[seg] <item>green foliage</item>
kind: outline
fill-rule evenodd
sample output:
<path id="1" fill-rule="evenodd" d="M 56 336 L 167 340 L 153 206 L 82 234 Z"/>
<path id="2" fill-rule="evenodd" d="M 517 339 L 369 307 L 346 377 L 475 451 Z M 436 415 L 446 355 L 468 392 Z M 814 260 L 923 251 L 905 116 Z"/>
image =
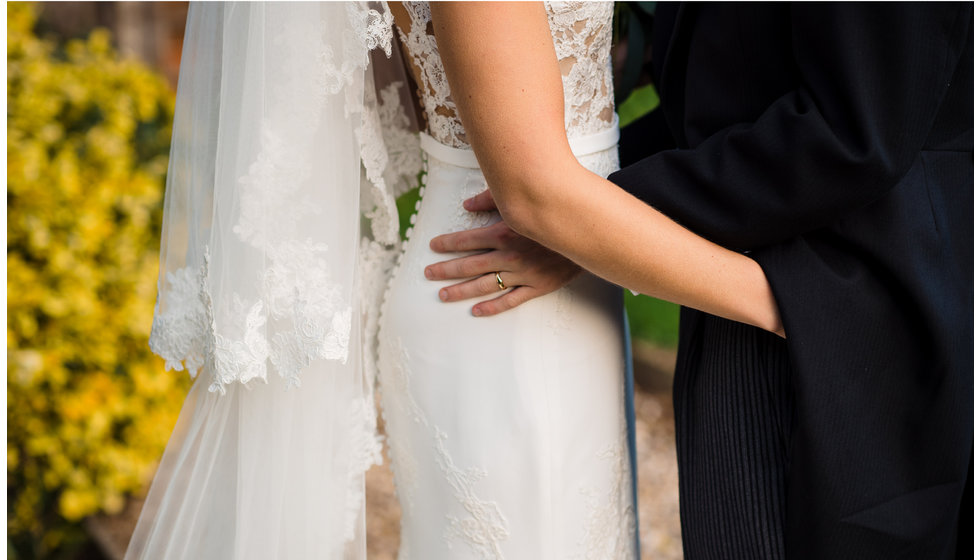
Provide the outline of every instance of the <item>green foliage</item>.
<path id="1" fill-rule="evenodd" d="M 663 347 L 676 347 L 678 339 L 679 305 L 642 295 L 636 297 L 627 292 L 625 296 L 625 305 L 629 319 L 631 334 L 633 338 L 643 340 Z"/>
<path id="2" fill-rule="evenodd" d="M 61 44 L 35 36 L 36 8 L 29 3 L 8 3 L 7 55 L 8 271 L 7 388 L 8 551 L 25 558 L 64 558 L 75 543 L 79 520 L 94 513 L 119 511 L 127 494 L 143 490 L 168 439 L 187 386 L 185 376 L 168 374 L 146 346 L 156 288 L 161 206 L 173 108 L 173 94 L 163 79 L 135 61 L 120 61 L 105 30 L 95 30 L 88 38 Z"/>
<path id="3" fill-rule="evenodd" d="M 633 90 L 630 95 L 619 104 L 617 108 L 617 112 L 619 119 L 620 128 L 624 127 L 647 114 L 659 106 L 660 100 L 659 96 L 652 84 L 648 84 Z"/>

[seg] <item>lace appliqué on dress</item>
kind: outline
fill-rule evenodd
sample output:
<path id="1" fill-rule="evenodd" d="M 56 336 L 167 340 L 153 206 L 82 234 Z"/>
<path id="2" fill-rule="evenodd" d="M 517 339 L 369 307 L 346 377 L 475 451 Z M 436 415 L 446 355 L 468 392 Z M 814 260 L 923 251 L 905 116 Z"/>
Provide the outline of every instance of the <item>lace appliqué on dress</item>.
<path id="1" fill-rule="evenodd" d="M 619 162 L 618 151 L 616 147 L 613 148 L 578 157 L 578 160 L 582 166 L 599 176 L 605 178 L 620 169 Z"/>
<path id="2" fill-rule="evenodd" d="M 630 481 L 631 473 L 625 439 L 612 444 L 598 453 L 598 457 L 607 463 L 613 474 L 607 495 L 603 496 L 601 492 L 593 488 L 584 488 L 580 490 L 587 498 L 590 511 L 579 546 L 582 550 L 581 556 L 582 560 L 594 560 L 610 558 L 629 558 L 634 557 L 635 534 L 636 528 Z M 625 435 L 625 422 L 620 432 Z"/>
<path id="3" fill-rule="evenodd" d="M 487 181 L 481 172 L 475 170 L 469 172 L 465 182 L 459 190 L 457 203 L 455 205 L 450 223 L 450 232 L 455 232 L 485 227 L 502 220 L 499 213 L 495 211 L 487 212 L 470 212 L 463 207 L 463 201 L 476 195 L 488 189 Z M 431 165 L 441 165 L 437 160 Z"/>
<path id="4" fill-rule="evenodd" d="M 491 560 L 503 559 L 501 545 L 509 536 L 508 522 L 496 503 L 480 498 L 474 489 L 475 484 L 488 476 L 487 470 L 476 467 L 462 469 L 456 465 L 446 445 L 447 434 L 437 426 L 433 426 L 411 393 L 411 374 L 408 364 L 411 356 L 399 340 L 386 340 L 381 342 L 380 366 L 387 377 L 383 389 L 389 397 L 401 410 L 401 416 L 428 428 L 432 435 L 435 454 L 434 459 L 444 476 L 454 497 L 467 514 L 466 516 L 447 515 L 448 524 L 444 534 L 447 543 L 450 547 L 455 539 L 464 542 L 482 557 Z M 397 491 L 411 504 L 418 483 L 409 475 L 418 469 L 408 450 L 391 448 L 390 455 L 396 476 Z M 407 468 L 402 468 L 402 461 L 408 461 Z"/>
<path id="5" fill-rule="evenodd" d="M 411 28 L 406 32 L 398 27 L 399 36 L 409 54 L 417 76 L 421 76 L 420 91 L 419 98 L 423 105 L 428 133 L 441 143 L 454 147 L 460 148 L 468 146 L 464 129 L 457 115 L 456 105 L 452 98 L 449 85 L 434 36 L 430 30 L 431 14 L 428 2 L 402 2 L 411 17 Z"/>
<path id="6" fill-rule="evenodd" d="M 599 132 L 614 125 L 615 121 L 611 60 L 612 25 L 609 25 L 614 7 L 611 2 L 545 2 L 555 49 L 562 75 L 565 111 L 565 126 L 569 137 L 577 137 Z"/>
<path id="7" fill-rule="evenodd" d="M 448 546 L 456 539 L 463 540 L 486 560 L 500 560 L 504 559 L 500 544 L 509 536 L 507 522 L 496 503 L 479 498 L 473 488 L 476 483 L 488 476 L 487 470 L 473 467 L 464 470 L 456 466 L 445 445 L 447 435 L 436 428 L 435 433 L 436 459 L 453 492 L 453 496 L 468 513 L 468 517 L 447 516 L 450 525 L 446 528 L 445 537 Z"/>
<path id="8" fill-rule="evenodd" d="M 380 343 L 379 356 L 379 371 L 384 372 L 385 380 L 380 385 L 381 389 L 399 409 L 399 418 L 409 418 L 414 422 L 428 427 L 428 421 L 421 409 L 410 393 L 410 372 L 407 367 L 408 354 L 400 341 L 387 340 Z M 403 526 L 407 516 L 412 514 L 414 509 L 414 498 L 418 489 L 418 461 L 402 439 L 387 437 L 389 459 L 394 476 L 395 492 L 400 496 L 400 501 L 406 509 L 403 513 L 401 519 Z M 406 543 L 400 543 L 399 560 L 406 560 L 408 556 Z M 387 409 L 382 405 L 381 413 L 386 425 L 390 422 Z"/>
<path id="9" fill-rule="evenodd" d="M 613 6 L 612 2 L 545 2 L 549 24 L 562 75 L 564 95 L 566 132 L 570 138 L 596 133 L 615 125 L 614 98 L 610 55 L 612 38 L 611 24 Z M 431 12 L 428 2 L 402 2 L 412 20 L 410 30 L 398 29 L 399 36 L 406 48 L 420 80 L 419 91 L 429 134 L 440 143 L 457 148 L 465 148 L 469 146 L 452 97 L 436 41 L 431 29 Z"/>
<path id="10" fill-rule="evenodd" d="M 398 245 L 398 214 L 394 199 L 414 187 L 421 163 L 418 135 L 410 130 L 410 120 L 400 103 L 399 88 L 404 86 L 401 82 L 393 82 L 380 92 L 380 100 L 373 95 L 373 87 L 367 88 L 362 125 L 358 132 L 364 175 L 362 183 L 361 212 L 371 221 L 371 232 L 374 240 L 387 245 Z M 369 80 L 369 87 L 374 80 Z"/>
<path id="11" fill-rule="evenodd" d="M 377 377 L 378 336 L 381 304 L 400 249 L 399 247 L 389 247 L 368 239 L 362 239 L 359 255 L 359 275 L 360 279 L 362 339 L 361 344 L 362 362 L 366 380 L 366 385 L 373 388 Z"/>

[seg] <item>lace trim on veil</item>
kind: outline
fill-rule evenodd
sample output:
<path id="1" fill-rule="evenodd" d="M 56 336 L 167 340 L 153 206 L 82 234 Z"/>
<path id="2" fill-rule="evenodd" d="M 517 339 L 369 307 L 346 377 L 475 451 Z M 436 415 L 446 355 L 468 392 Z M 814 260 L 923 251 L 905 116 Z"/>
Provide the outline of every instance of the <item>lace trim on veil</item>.
<path id="1" fill-rule="evenodd" d="M 165 360 L 167 369 L 188 371 L 193 378 L 204 365 L 213 377 L 209 390 L 224 393 L 228 384 L 267 378 L 269 366 L 293 385 L 300 385 L 300 371 L 316 359 L 348 361 L 352 308 L 340 295 L 321 256 L 331 249 L 324 244 L 299 239 L 290 222 L 266 219 L 268 215 L 298 217 L 318 211 L 313 203 L 290 195 L 294 187 L 309 176 L 309 161 L 285 143 L 284 136 L 310 135 L 319 124 L 320 112 L 289 114 L 279 122 L 262 122 L 259 155 L 238 182 L 241 191 L 239 216 L 233 231 L 240 239 L 265 252 L 270 261 L 262 272 L 260 298 L 250 302 L 234 297 L 230 309 L 223 309 L 233 334 L 217 334 L 208 280 L 211 248 L 205 247 L 201 264 L 163 273 L 160 291 L 168 294 L 165 310 L 158 301 L 149 342 L 151 349 Z M 371 287 L 385 276 L 398 244 L 398 216 L 393 198 L 407 189 L 421 165 L 417 139 L 398 101 L 398 83 L 389 84 L 378 100 L 370 82 L 361 99 L 351 94 L 353 78 L 368 69 L 370 51 L 379 47 L 390 57 L 393 33 L 391 13 L 383 3 L 380 11 L 354 2 L 347 3 L 348 30 L 340 56 L 324 41 L 322 29 L 290 30 L 291 44 L 317 52 L 318 68 L 285 72 L 293 80 L 276 88 L 273 103 L 287 109 L 298 96 L 315 96 L 317 109 L 324 106 L 329 96 L 345 92 L 345 112 L 360 115 L 361 126 L 356 129 L 364 172 L 362 209 L 371 221 L 372 240 L 362 241 L 360 276 L 366 290 L 360 312 L 368 314 L 380 297 Z M 263 327 L 272 319 L 281 326 L 271 340 L 265 336 Z M 364 332 L 373 338 L 377 323 L 368 316 Z M 365 352 L 369 368 L 373 371 L 373 354 Z M 297 43 L 295 36 L 307 36 L 307 41 Z"/>
<path id="2" fill-rule="evenodd" d="M 398 94 L 407 82 L 389 82 L 376 93 L 372 66 L 392 54 L 393 18 L 386 4 L 347 3 L 343 6 L 313 4 L 229 4 L 192 7 L 194 34 L 185 41 L 186 89 L 178 92 L 178 112 L 167 192 L 158 298 L 149 342 L 151 349 L 165 360 L 167 368 L 197 376 L 203 367 L 209 392 L 224 395 L 234 385 L 249 386 L 257 380 L 268 382 L 270 369 L 295 387 L 314 360 L 330 361 L 334 384 L 323 405 L 339 411 L 340 437 L 331 441 L 332 451 L 347 463 L 331 466 L 347 497 L 338 507 L 344 541 L 355 546 L 364 510 L 363 472 L 382 461 L 373 396 L 377 318 L 386 278 L 400 244 L 395 196 L 413 186 L 422 162 L 417 138 Z M 358 209 L 372 223 L 358 241 Z M 352 341 L 360 341 L 354 359 L 349 365 Z M 400 59 L 387 64 L 401 69 Z"/>

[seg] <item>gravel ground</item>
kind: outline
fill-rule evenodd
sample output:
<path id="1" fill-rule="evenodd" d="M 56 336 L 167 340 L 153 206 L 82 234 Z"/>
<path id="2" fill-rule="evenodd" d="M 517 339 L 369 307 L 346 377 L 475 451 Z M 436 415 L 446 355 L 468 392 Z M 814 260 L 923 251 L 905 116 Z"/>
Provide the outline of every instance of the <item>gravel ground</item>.
<path id="1" fill-rule="evenodd" d="M 635 401 L 637 418 L 638 488 L 639 527 L 643 560 L 679 560 L 683 558 L 681 540 L 678 494 L 678 479 L 672 402 L 670 392 L 647 393 L 637 389 Z"/>
<path id="2" fill-rule="evenodd" d="M 638 388 L 635 400 L 637 419 L 639 525 L 643 560 L 673 560 L 682 558 L 678 509 L 676 457 L 675 453 L 673 414 L 669 391 L 646 392 Z M 372 560 L 395 560 L 397 556 L 400 510 L 395 496 L 391 472 L 387 465 L 373 467 L 368 473 L 366 481 L 368 512 L 367 523 L 368 558 Z M 142 505 L 142 500 L 131 500 L 121 514 L 112 517 L 98 516 L 88 519 L 85 526 L 97 542 L 107 560 L 121 559 Z"/>

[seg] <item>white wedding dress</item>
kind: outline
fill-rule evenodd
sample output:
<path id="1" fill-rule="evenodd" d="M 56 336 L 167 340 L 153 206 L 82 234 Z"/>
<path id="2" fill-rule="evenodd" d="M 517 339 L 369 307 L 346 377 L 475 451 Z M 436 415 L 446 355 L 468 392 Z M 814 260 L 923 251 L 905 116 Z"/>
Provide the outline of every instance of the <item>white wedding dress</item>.
<path id="1" fill-rule="evenodd" d="M 403 64 L 392 52 L 394 18 L 387 4 L 356 2 L 192 2 L 183 47 L 164 208 L 159 285 L 150 346 L 171 368 L 197 375 L 158 469 L 127 551 L 127 560 L 366 559 L 364 471 L 381 460 L 373 389 L 378 379 L 403 516 L 402 559 L 634 559 L 635 514 L 624 410 L 624 341 L 620 290 L 586 273 L 566 288 L 495 318 L 473 318 L 468 303 L 444 304 L 437 299 L 438 284 L 423 279 L 423 266 L 446 258 L 427 250 L 430 237 L 500 219 L 494 214 L 472 216 L 461 210 L 462 199 L 487 188 L 455 112 L 433 36 L 427 34 L 428 5 L 407 4 L 413 23 L 401 36 L 415 68 L 423 71 L 425 190 L 412 238 L 400 248 L 395 197 L 415 183 L 420 165 L 419 136 L 413 133 Z M 605 176 L 617 167 L 610 56 L 612 3 L 547 4 L 564 83 L 566 122 L 571 147 L 589 169 Z"/>
<path id="2" fill-rule="evenodd" d="M 425 162 L 422 196 L 409 236 L 389 284 L 381 315 L 379 378 L 388 449 L 402 511 L 400 559 L 623 559 L 635 557 L 633 495 L 624 410 L 624 347 L 622 290 L 586 273 L 565 288 L 495 317 L 475 318 L 469 312 L 474 302 L 442 303 L 436 295 L 444 284 L 425 280 L 423 267 L 447 258 L 428 249 L 428 240 L 440 234 L 486 225 L 500 219 L 498 213 L 471 214 L 462 209 L 462 201 L 488 188 L 455 110 L 430 24 L 428 2 L 404 3 L 411 20 L 410 30 L 398 28 L 403 47 L 420 81 L 418 85 L 426 123 L 422 139 Z M 545 4 L 564 83 L 566 129 L 572 149 L 587 168 L 604 177 L 617 168 L 617 123 L 614 115 L 610 52 L 613 3 L 583 2 Z"/>

